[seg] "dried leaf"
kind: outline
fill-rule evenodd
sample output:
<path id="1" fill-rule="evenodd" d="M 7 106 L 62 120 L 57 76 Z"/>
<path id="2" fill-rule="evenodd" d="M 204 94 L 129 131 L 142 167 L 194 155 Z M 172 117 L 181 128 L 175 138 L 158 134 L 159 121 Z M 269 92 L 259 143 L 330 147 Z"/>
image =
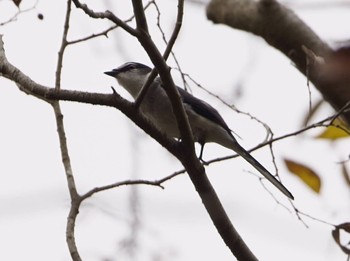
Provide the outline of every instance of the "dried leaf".
<path id="1" fill-rule="evenodd" d="M 332 125 L 328 126 L 325 131 L 320 134 L 316 138 L 326 139 L 335 140 L 341 138 L 349 137 L 350 131 L 349 127 L 347 125 L 343 120 L 338 117 L 333 121 Z"/>
<path id="2" fill-rule="evenodd" d="M 21 2 L 21 0 L 12 0 L 14 4 L 15 4 L 18 8 Z"/>
<path id="3" fill-rule="evenodd" d="M 310 188 L 315 192 L 319 194 L 320 193 L 321 185 L 321 180 L 319 176 L 317 175 L 315 171 L 304 165 L 294 161 L 286 159 L 284 159 L 284 161 L 289 171 L 297 176 Z"/>
<path id="4" fill-rule="evenodd" d="M 349 233 L 350 235 L 350 223 L 342 223 L 344 224 L 337 225 L 333 231 L 332 232 L 333 239 L 334 239 L 337 244 L 341 249 L 342 251 L 348 255 L 350 255 L 350 249 L 341 243 L 340 234 L 340 230 L 342 230 L 346 233 Z"/>

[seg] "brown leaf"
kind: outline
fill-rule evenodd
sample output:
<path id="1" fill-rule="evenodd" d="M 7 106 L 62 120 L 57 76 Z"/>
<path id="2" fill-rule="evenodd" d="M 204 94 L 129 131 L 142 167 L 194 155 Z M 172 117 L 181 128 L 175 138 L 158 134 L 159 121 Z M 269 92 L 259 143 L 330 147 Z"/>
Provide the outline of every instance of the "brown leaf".
<path id="1" fill-rule="evenodd" d="M 18 8 L 21 2 L 21 0 L 12 0 L 14 4 L 15 4 Z"/>
<path id="2" fill-rule="evenodd" d="M 342 223 L 344 224 L 337 225 L 333 231 L 332 232 L 333 239 L 334 239 L 337 244 L 341 249 L 342 251 L 348 255 L 350 255 L 350 249 L 341 243 L 340 234 L 340 230 L 342 230 L 347 233 L 350 233 L 350 223 Z"/>
<path id="3" fill-rule="evenodd" d="M 321 185 L 321 180 L 319 176 L 320 175 L 317 175 L 315 171 L 314 171 L 310 168 L 304 165 L 294 161 L 286 159 L 284 159 L 284 161 L 289 171 L 301 179 L 304 183 L 305 184 L 315 192 L 319 194 L 320 193 Z"/>

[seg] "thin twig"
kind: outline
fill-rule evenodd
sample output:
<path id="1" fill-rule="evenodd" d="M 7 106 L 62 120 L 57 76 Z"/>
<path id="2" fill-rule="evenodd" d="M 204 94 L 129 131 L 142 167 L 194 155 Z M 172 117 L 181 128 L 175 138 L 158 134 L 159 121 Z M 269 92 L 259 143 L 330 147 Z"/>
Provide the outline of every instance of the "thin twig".
<path id="1" fill-rule="evenodd" d="M 75 184 L 73 176 L 73 172 L 71 166 L 66 137 L 63 120 L 63 115 L 60 108 L 59 101 L 55 101 L 52 103 L 53 109 L 54 107 L 56 121 L 60 144 L 61 151 L 62 155 L 62 160 L 65 168 L 68 185 L 70 194 L 72 199 L 76 198 L 78 195 Z M 67 7 L 63 33 L 61 45 L 58 57 L 56 75 L 56 84 L 55 89 L 58 90 L 60 89 L 60 82 L 62 66 L 65 47 L 66 47 L 68 30 L 69 30 L 69 23 L 71 11 L 71 0 L 67 0 Z"/>
<path id="2" fill-rule="evenodd" d="M 101 12 L 96 12 L 89 8 L 86 4 L 82 4 L 79 0 L 72 0 L 76 7 L 83 10 L 84 12 L 92 18 L 99 19 L 107 19 L 111 21 L 122 28 L 130 34 L 134 36 L 136 36 L 139 34 L 138 30 L 137 30 L 133 28 L 109 11 Z"/>
<path id="3" fill-rule="evenodd" d="M 63 29 L 63 33 L 62 37 L 61 44 L 58 54 L 58 58 L 56 70 L 55 87 L 55 88 L 59 90 L 60 89 L 62 68 L 63 64 L 64 52 L 67 45 L 67 37 L 69 29 L 69 25 L 71 10 L 71 5 L 72 1 L 70 0 L 68 0 L 67 3 L 67 7 L 65 19 Z"/>
<path id="4" fill-rule="evenodd" d="M 157 26 L 162 36 L 162 38 L 164 42 L 168 47 L 169 45 L 169 43 L 166 37 L 165 33 L 162 29 L 160 19 L 161 21 L 161 13 L 159 8 L 155 0 L 152 1 L 152 2 L 157 12 Z M 188 85 L 186 81 L 186 79 L 183 73 L 179 62 L 172 48 L 170 52 L 170 53 L 177 67 L 177 69 L 180 73 L 183 83 L 185 89 L 187 90 L 189 86 Z M 183 6 L 179 5 L 178 4 L 178 9 L 180 9 L 177 16 L 179 16 L 179 14 L 183 13 Z M 182 17 L 180 17 L 181 20 L 177 22 L 178 25 L 180 21 L 182 25 Z M 168 58 L 164 56 L 166 55 L 166 53 L 165 52 L 163 56 L 166 60 Z M 176 32 L 175 29 L 172 35 L 174 36 L 174 32 Z M 180 28 L 177 29 L 180 30 Z M 182 8 L 182 12 L 181 10 Z"/>
<path id="5" fill-rule="evenodd" d="M 212 92 L 199 83 L 192 77 L 189 74 L 181 72 L 185 77 L 190 78 L 188 79 L 192 82 L 199 88 L 222 103 L 224 105 L 230 109 L 233 110 L 238 113 L 248 116 L 250 119 L 255 121 L 262 125 L 265 128 L 266 132 L 266 136 L 264 140 L 265 141 L 266 141 L 270 140 L 272 135 L 272 131 L 268 124 L 262 121 L 256 117 L 251 114 L 247 112 L 245 112 L 237 108 L 235 105 L 227 103 L 227 102 L 218 95 Z"/>
<path id="6" fill-rule="evenodd" d="M 290 137 L 296 136 L 311 129 L 317 128 L 320 127 L 327 127 L 331 125 L 334 120 L 334 119 L 338 117 L 344 113 L 349 111 L 350 101 L 349 103 L 336 113 L 317 122 L 304 127 L 296 131 L 285 134 L 268 140 L 263 142 L 256 146 L 246 151 L 251 152 L 252 152 L 271 144 L 281 140 L 283 140 Z M 238 157 L 240 156 L 238 154 L 230 155 L 230 156 L 221 157 L 206 161 L 207 165 L 218 162 Z M 339 126 L 335 126 L 335 127 L 340 128 L 345 131 L 347 131 Z"/>
<path id="7" fill-rule="evenodd" d="M 156 186 L 161 188 L 164 189 L 164 187 L 160 184 L 165 181 L 159 181 L 139 180 L 126 180 L 128 181 L 123 181 L 99 187 L 96 187 L 92 189 L 86 193 L 81 196 L 81 199 L 84 200 L 90 197 L 96 193 L 108 190 L 122 186 L 133 185 L 145 185 Z"/>
<path id="8" fill-rule="evenodd" d="M 120 27 L 118 25 L 114 25 L 108 28 L 103 31 L 98 33 L 94 33 L 88 36 L 80 38 L 81 39 L 72 40 L 67 42 L 67 45 L 71 45 L 86 41 L 102 36 L 106 36 L 107 38 L 108 33 L 116 28 Z"/>
<path id="9" fill-rule="evenodd" d="M 61 111 L 60 105 L 58 100 L 51 103 L 54 110 L 60 146 L 62 160 L 65 170 L 66 177 L 71 200 L 71 206 L 69 214 L 67 219 L 66 234 L 66 239 L 67 243 L 72 259 L 77 261 L 81 260 L 75 241 L 75 223 L 81 201 L 80 197 L 77 191 L 70 160 L 66 136 L 63 119 L 63 115 Z M 67 0 L 67 7 L 66 12 L 63 32 L 61 44 L 58 56 L 56 72 L 55 89 L 60 90 L 61 77 L 63 62 L 65 48 L 67 47 L 67 37 L 69 29 L 70 18 L 71 12 L 71 8 L 72 0 Z"/>
<path id="10" fill-rule="evenodd" d="M 37 5 L 39 0 L 37 0 L 33 5 L 33 6 L 23 10 L 19 9 L 18 10 L 14 15 L 7 20 L 3 22 L 0 23 L 0 27 L 8 24 L 12 22 L 17 21 L 18 16 L 22 14 L 30 11 L 35 9 Z"/>
<path id="11" fill-rule="evenodd" d="M 74 44 L 82 42 L 95 38 L 102 36 L 106 36 L 107 37 L 109 32 L 121 26 L 118 25 L 116 24 L 106 29 L 101 32 L 92 34 L 88 36 L 80 38 L 81 39 L 72 40 L 67 42 L 67 45 Z M 132 21 L 135 17 L 133 14 L 131 17 L 123 21 L 126 24 Z M 152 1 L 151 1 L 147 3 L 144 8 L 145 10 L 151 5 Z"/>

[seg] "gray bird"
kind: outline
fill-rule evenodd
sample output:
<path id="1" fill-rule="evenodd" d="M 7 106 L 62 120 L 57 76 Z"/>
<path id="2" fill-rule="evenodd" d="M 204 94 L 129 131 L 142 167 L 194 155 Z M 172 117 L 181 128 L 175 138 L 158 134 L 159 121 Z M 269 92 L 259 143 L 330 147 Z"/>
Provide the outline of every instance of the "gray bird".
<path id="1" fill-rule="evenodd" d="M 280 182 L 240 145 L 238 144 L 231 131 L 217 110 L 207 103 L 195 97 L 183 89 L 177 87 L 179 93 L 181 97 L 195 141 L 201 145 L 201 150 L 199 159 L 201 159 L 205 143 L 212 142 L 219 144 L 234 151 L 240 155 L 263 175 L 268 180 L 284 194 L 290 199 L 294 199 L 293 195 L 289 192 L 287 188 Z M 160 78 L 157 76 L 150 86 L 140 105 L 140 110 L 159 130 L 171 137 L 177 138 L 181 138 L 176 119 L 173 113 L 171 103 L 164 89 Z M 136 100 L 147 78 L 151 71 L 151 68 L 140 63 L 132 62 L 128 62 L 110 71 L 104 73 L 115 78 L 121 86 L 127 90 L 131 95 Z"/>

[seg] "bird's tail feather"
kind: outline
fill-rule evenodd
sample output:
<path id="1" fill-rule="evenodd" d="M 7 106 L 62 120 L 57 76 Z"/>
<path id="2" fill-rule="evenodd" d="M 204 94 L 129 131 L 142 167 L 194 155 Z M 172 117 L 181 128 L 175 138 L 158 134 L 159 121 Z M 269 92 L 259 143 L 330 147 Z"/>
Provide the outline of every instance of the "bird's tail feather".
<path id="1" fill-rule="evenodd" d="M 236 152 L 241 156 L 254 167 L 269 181 L 284 194 L 289 198 L 293 200 L 295 198 L 294 197 L 288 189 L 279 181 L 264 167 L 248 152 L 242 147 L 237 143 L 236 143 L 232 149 Z"/>

